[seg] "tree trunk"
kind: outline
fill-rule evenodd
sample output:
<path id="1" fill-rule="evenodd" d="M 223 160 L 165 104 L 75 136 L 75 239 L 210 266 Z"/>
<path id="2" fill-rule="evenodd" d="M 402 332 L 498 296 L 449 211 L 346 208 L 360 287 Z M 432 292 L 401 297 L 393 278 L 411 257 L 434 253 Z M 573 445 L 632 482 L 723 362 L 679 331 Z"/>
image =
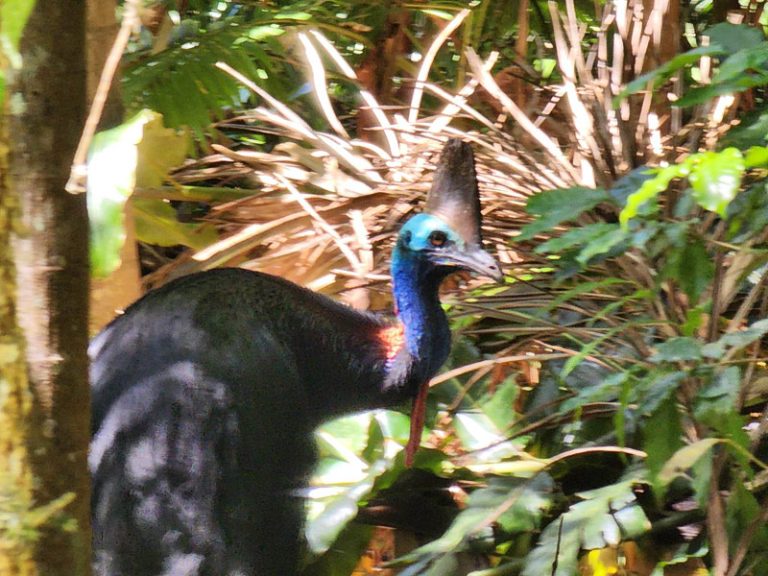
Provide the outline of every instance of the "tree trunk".
<path id="1" fill-rule="evenodd" d="M 21 42 L 22 68 L 9 77 L 8 103 L 4 120 L 5 136 L 10 136 L 10 152 L 2 196 L 2 208 L 16 210 L 16 234 L 13 240 L 13 261 L 3 258 L 0 278 L 7 301 L 1 309 L 4 334 L 10 334 L 19 346 L 18 326 L 24 334 L 29 382 L 17 373 L 8 389 L 17 400 L 11 405 L 2 393 L 0 413 L 14 425 L 0 446 L 2 460 L 9 461 L 14 451 L 24 460 L 16 484 L 21 492 L 29 489 L 29 473 L 35 478 L 31 506 L 47 513 L 29 517 L 23 508 L 18 516 L 26 518 L 37 531 L 34 550 L 19 549 L 16 557 L 25 559 L 1 574 L 38 574 L 42 576 L 80 576 L 88 573 L 90 562 L 90 511 L 87 454 L 90 432 L 90 404 L 87 374 L 88 227 L 84 196 L 72 196 L 64 191 L 85 114 L 85 4 L 79 0 L 38 0 L 26 28 Z M 7 237 L 0 237 L 1 255 L 8 256 Z M 16 308 L 18 327 L 7 317 Z M 15 263 L 18 290 L 14 288 L 12 270 Z"/>

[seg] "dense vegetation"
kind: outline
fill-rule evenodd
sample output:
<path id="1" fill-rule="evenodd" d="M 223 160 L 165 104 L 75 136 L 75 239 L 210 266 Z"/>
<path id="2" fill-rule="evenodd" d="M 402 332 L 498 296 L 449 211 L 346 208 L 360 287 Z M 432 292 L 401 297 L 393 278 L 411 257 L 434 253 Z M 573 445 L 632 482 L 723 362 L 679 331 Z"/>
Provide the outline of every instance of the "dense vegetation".
<path id="1" fill-rule="evenodd" d="M 408 434 L 407 415 L 383 410 L 326 424 L 317 435 L 323 458 L 309 494 L 307 574 L 349 574 L 372 544 L 368 524 L 387 524 L 417 532 L 423 539 L 396 562 L 404 574 L 628 574 L 768 574 L 766 313 L 768 309 L 768 158 L 765 86 L 768 81 L 768 50 L 761 2 L 743 9 L 739 2 L 546 2 L 537 0 L 421 3 L 367 2 L 250 2 L 191 0 L 139 9 L 143 25 L 124 54 L 122 92 L 131 123 L 97 138 L 92 152 L 93 268 L 104 274 L 117 267 L 124 199 L 131 194 L 148 286 L 179 274 L 225 264 L 269 271 L 373 309 L 386 306 L 386 258 L 394 229 L 420 203 L 438 140 L 458 133 L 475 143 L 489 244 L 496 248 L 509 276 L 504 288 L 475 286 L 470 298 L 449 305 L 457 338 L 448 370 L 433 381 L 429 426 L 413 470 L 404 469 L 402 447 Z M 185 137 L 160 126 L 188 129 Z"/>

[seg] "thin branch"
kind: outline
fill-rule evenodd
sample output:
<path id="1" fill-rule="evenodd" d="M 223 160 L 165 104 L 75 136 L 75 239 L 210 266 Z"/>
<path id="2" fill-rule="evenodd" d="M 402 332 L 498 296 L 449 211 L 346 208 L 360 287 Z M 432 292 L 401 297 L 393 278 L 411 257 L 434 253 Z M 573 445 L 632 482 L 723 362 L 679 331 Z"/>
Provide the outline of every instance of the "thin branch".
<path id="1" fill-rule="evenodd" d="M 443 28 L 432 43 L 424 56 L 422 63 L 416 78 L 416 82 L 411 100 L 408 118 L 408 123 L 412 125 L 416 122 L 423 94 L 423 87 L 435 58 L 439 50 L 444 43 L 472 11 L 468 9 L 463 9 Z"/>
<path id="2" fill-rule="evenodd" d="M 574 182 L 580 182 L 580 176 L 562 152 L 557 144 L 545 133 L 535 125 L 501 89 L 488 71 L 483 68 L 482 62 L 476 53 L 471 48 L 467 48 L 466 53 L 468 62 L 475 76 L 479 78 L 482 86 L 501 103 L 503 107 L 524 130 L 535 139 L 562 169 L 571 177 Z"/>
<path id="3" fill-rule="evenodd" d="M 304 49 L 304 52 L 307 59 L 314 94 L 323 113 L 332 129 L 338 134 L 346 139 L 349 139 L 349 135 L 337 117 L 330 99 L 327 86 L 325 70 L 319 55 L 317 51 L 305 33 L 299 32 L 298 37 Z"/>
<path id="4" fill-rule="evenodd" d="M 66 191 L 73 194 L 78 194 L 86 191 L 87 174 L 87 156 L 90 145 L 95 134 L 108 98 L 110 88 L 133 29 L 138 19 L 139 0 L 127 0 L 120 28 L 105 62 L 82 133 L 79 143 L 74 156 L 69 179 L 65 186 Z"/>

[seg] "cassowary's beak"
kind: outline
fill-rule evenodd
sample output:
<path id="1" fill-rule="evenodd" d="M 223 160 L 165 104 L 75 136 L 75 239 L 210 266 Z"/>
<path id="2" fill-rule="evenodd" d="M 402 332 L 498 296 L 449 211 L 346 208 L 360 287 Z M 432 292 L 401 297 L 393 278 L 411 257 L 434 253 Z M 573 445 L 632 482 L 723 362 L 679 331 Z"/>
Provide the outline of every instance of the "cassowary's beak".
<path id="1" fill-rule="evenodd" d="M 458 249 L 442 252 L 440 255 L 439 264 L 467 270 L 501 283 L 503 282 L 504 276 L 499 265 L 496 261 L 488 252 L 477 246 L 468 246 L 462 250 Z"/>

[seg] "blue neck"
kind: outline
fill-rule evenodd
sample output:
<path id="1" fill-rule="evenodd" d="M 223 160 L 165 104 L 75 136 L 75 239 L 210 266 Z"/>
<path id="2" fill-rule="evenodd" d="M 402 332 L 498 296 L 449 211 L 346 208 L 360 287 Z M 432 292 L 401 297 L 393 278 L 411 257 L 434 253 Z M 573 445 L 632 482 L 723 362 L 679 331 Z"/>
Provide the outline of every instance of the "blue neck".
<path id="1" fill-rule="evenodd" d="M 441 282 L 445 275 L 428 262 L 397 246 L 393 254 L 391 269 L 393 284 L 393 292 L 397 308 L 397 314 L 404 327 L 406 346 L 420 372 L 427 378 L 431 377 L 445 361 L 450 349 L 450 332 L 446 316 L 440 304 L 438 290 Z"/>

